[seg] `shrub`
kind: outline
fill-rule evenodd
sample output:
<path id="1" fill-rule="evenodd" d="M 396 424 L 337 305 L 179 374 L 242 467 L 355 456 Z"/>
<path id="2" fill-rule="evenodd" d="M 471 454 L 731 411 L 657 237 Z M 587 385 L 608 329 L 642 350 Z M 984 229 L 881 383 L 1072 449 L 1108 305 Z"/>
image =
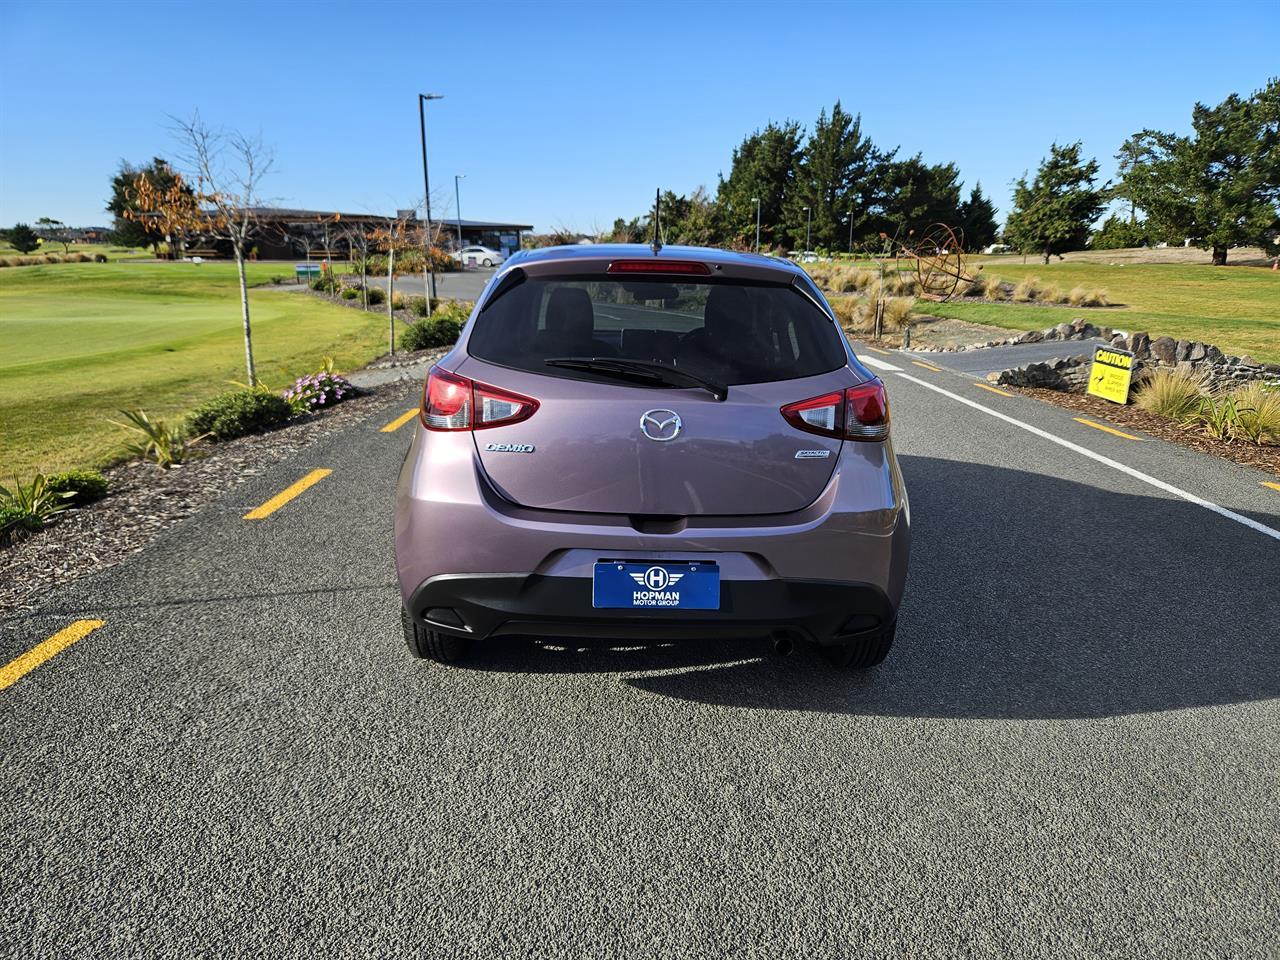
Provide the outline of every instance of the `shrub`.
<path id="1" fill-rule="evenodd" d="M 842 296 L 830 298 L 828 302 L 842 326 L 853 328 L 859 328 L 863 318 L 863 306 L 855 297 Z"/>
<path id="2" fill-rule="evenodd" d="M 1051 283 L 1042 287 L 1038 292 L 1038 300 L 1044 303 L 1065 303 L 1067 298 L 1059 286 Z"/>
<path id="3" fill-rule="evenodd" d="M 382 288 L 375 286 L 370 286 L 367 290 L 368 301 L 369 305 L 379 305 L 384 303 L 386 299 L 386 293 Z"/>
<path id="4" fill-rule="evenodd" d="M 1257 445 L 1270 444 L 1280 444 L 1280 390 L 1268 387 L 1258 380 L 1232 391 L 1231 396 L 1235 401 L 1239 415 L 1239 437 Z"/>
<path id="5" fill-rule="evenodd" d="M 993 275 L 987 275 L 982 278 L 982 284 L 983 296 L 988 299 L 994 301 L 1005 299 L 1006 293 L 1003 283 L 999 278 Z"/>
<path id="6" fill-rule="evenodd" d="M 0 267 L 10 267 L 18 265 L 19 258 L 7 257 L 0 257 Z"/>
<path id="7" fill-rule="evenodd" d="M 355 300 L 359 298 L 359 289 L 356 287 L 347 286 L 342 288 L 341 297 L 345 300 Z"/>
<path id="8" fill-rule="evenodd" d="M 1031 302 L 1037 299 L 1037 296 L 1041 287 L 1041 281 L 1037 278 L 1028 277 L 1020 281 L 1014 288 L 1012 298 L 1015 302 Z"/>
<path id="9" fill-rule="evenodd" d="M 911 296 L 919 292 L 919 282 L 914 275 L 902 273 L 901 271 L 891 271 L 886 273 L 882 284 L 885 294 L 891 296 Z"/>
<path id="10" fill-rule="evenodd" d="M 404 295 L 400 293 L 394 293 L 392 297 L 392 306 L 393 310 L 403 310 L 407 308 L 407 301 Z"/>
<path id="11" fill-rule="evenodd" d="M 242 389 L 217 395 L 195 408 L 187 417 L 187 428 L 190 434 L 210 437 L 216 441 L 224 441 L 249 434 L 263 431 L 288 419 L 292 412 L 289 403 L 281 396 L 264 389 Z"/>
<path id="12" fill-rule="evenodd" d="M 915 297 L 893 297 L 885 300 L 882 319 L 884 329 L 901 329 L 908 324 L 915 302 Z"/>
<path id="13" fill-rule="evenodd" d="M 16 532 L 37 530 L 43 527 L 49 519 L 69 508 L 72 494 L 52 490 L 45 476 L 38 472 L 29 483 L 22 483 L 15 475 L 12 488 L 0 486 L 0 536 L 9 537 Z"/>
<path id="14" fill-rule="evenodd" d="M 1089 307 L 1104 307 L 1109 305 L 1108 292 L 1101 289 L 1091 289 L 1086 295 L 1082 305 Z"/>
<path id="15" fill-rule="evenodd" d="M 312 290 L 332 294 L 337 293 L 339 285 L 337 278 L 331 274 L 323 273 L 321 275 L 311 280 L 309 285 Z"/>
<path id="16" fill-rule="evenodd" d="M 452 345 L 456 342 L 462 328 L 462 323 L 452 317 L 445 315 L 443 309 L 439 314 L 429 319 L 419 320 L 404 327 L 400 339 L 400 348 L 407 351 L 414 351 Z"/>
<path id="17" fill-rule="evenodd" d="M 50 489 L 59 494 L 70 494 L 70 504 L 77 506 L 82 506 L 105 497 L 108 491 L 108 480 L 98 471 L 75 469 L 51 475 L 46 479 Z"/>
<path id="18" fill-rule="evenodd" d="M 1195 409 L 1185 418 L 1187 422 L 1201 427 L 1210 437 L 1227 442 L 1237 438 L 1240 434 L 1242 409 L 1233 396 L 1201 396 Z"/>
<path id="19" fill-rule="evenodd" d="M 313 374 L 298 378 L 293 385 L 282 394 L 292 413 L 310 412 L 323 407 L 329 407 L 357 393 L 356 388 L 344 378 L 334 373 L 329 368 Z"/>
<path id="20" fill-rule="evenodd" d="M 1066 302 L 1073 306 L 1083 306 L 1088 296 L 1088 291 L 1083 287 L 1079 286 L 1075 286 L 1066 294 Z"/>
<path id="21" fill-rule="evenodd" d="M 1185 419 L 1196 410 L 1204 390 L 1203 381 L 1184 373 L 1160 370 L 1149 377 L 1135 398 L 1135 403 L 1138 408 L 1153 414 L 1179 420 Z"/>
<path id="22" fill-rule="evenodd" d="M 137 435 L 136 439 L 125 444 L 129 452 L 143 460 L 150 460 L 165 470 L 187 459 L 188 453 L 186 433 L 180 425 L 171 427 L 163 421 L 152 421 L 143 410 L 121 411 L 127 422 L 111 421 L 117 425 L 133 431 Z"/>

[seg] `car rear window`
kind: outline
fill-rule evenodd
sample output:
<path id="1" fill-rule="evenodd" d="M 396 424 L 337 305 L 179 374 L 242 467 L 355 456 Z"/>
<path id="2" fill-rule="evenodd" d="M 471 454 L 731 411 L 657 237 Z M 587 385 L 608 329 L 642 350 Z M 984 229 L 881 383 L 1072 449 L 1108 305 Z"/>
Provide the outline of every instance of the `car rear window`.
<path id="1" fill-rule="evenodd" d="M 499 297 L 479 314 L 467 346 L 469 354 L 485 361 L 547 375 L 580 378 L 583 373 L 547 366 L 546 359 L 566 357 L 619 357 L 662 363 L 728 386 L 807 377 L 837 369 L 848 362 L 836 324 L 805 297 L 788 285 L 618 279 L 529 279 Z"/>

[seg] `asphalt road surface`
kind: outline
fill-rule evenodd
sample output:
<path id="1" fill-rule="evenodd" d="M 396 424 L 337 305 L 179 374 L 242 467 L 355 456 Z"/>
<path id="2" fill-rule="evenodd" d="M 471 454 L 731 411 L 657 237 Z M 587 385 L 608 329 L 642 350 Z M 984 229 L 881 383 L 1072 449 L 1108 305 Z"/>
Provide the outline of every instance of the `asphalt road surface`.
<path id="1" fill-rule="evenodd" d="M 442 298 L 473 301 L 477 299 L 496 269 L 477 268 L 472 270 L 436 273 L 436 296 Z M 423 296 L 425 287 L 422 274 L 402 274 L 395 281 L 395 291 L 407 296 Z M 385 289 L 389 286 L 385 277 L 370 277 L 370 282 Z"/>
<path id="2" fill-rule="evenodd" d="M 388 434 L 379 429 L 414 406 L 412 385 L 378 416 L 241 485 L 128 561 L 51 595 L 40 612 L 2 620 L 0 664 L 87 618 L 103 624 L 0 691 L 4 881 L 0 886 L 0 955 L 28 957 L 849 957 L 1262 957 L 1280 952 L 1280 496 L 1267 475 L 1153 440 L 1124 438 L 1076 421 L 1068 411 L 988 390 L 962 374 L 922 366 L 901 354 L 866 353 L 887 381 L 914 526 L 912 569 L 894 653 L 867 674 L 833 672 L 808 650 L 775 660 L 750 642 L 583 648 L 507 641 L 468 670 L 411 661 L 401 639 L 391 546 L 391 492 L 413 423 Z M 315 469 L 333 471 L 262 521 L 243 516 Z"/>
<path id="3" fill-rule="evenodd" d="M 1098 338 L 1082 341 L 1058 341 L 1029 344 L 1016 344 L 956 352 L 942 352 L 912 353 L 911 356 L 955 370 L 981 377 L 987 374 L 1026 364 L 1059 358 L 1079 356 L 1092 356 L 1095 346 L 1105 343 Z"/>

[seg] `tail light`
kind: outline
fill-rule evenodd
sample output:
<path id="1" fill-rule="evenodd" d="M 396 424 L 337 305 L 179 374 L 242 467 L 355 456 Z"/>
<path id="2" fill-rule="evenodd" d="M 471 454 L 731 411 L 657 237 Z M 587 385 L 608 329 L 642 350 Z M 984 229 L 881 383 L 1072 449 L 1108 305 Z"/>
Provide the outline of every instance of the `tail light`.
<path id="1" fill-rule="evenodd" d="M 433 367 L 429 372 L 420 408 L 420 420 L 427 429 L 441 431 L 471 430 L 508 425 L 528 419 L 538 410 L 539 403 L 535 399 L 488 385 Z"/>
<path id="2" fill-rule="evenodd" d="M 617 260 L 610 263 L 607 269 L 608 274 L 666 274 L 707 276 L 712 272 L 704 262 L 656 259 L 646 260 Z"/>
<path id="3" fill-rule="evenodd" d="M 874 380 L 861 385 L 785 405 L 780 410 L 785 420 L 799 430 L 820 435 L 855 440 L 883 440 L 889 434 L 889 412 L 887 398 L 882 381 Z"/>

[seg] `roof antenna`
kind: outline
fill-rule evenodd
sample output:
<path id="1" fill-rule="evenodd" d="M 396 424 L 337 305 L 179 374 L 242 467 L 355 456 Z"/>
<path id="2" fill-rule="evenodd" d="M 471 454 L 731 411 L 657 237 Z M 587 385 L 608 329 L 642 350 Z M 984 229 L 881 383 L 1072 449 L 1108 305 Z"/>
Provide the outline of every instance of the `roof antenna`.
<path id="1" fill-rule="evenodd" d="M 661 235 L 660 206 L 660 188 L 655 188 L 655 194 L 654 217 L 654 230 L 651 246 L 654 254 L 657 256 L 662 248 Z"/>

